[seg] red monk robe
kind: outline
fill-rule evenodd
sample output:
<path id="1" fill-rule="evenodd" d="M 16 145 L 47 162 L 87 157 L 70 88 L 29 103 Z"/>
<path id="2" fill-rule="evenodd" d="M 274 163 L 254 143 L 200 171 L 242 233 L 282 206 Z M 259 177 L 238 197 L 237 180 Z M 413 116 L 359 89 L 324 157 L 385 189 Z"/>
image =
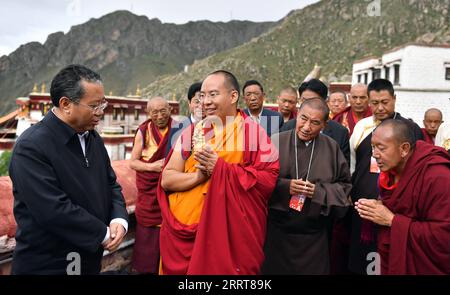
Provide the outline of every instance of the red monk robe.
<path id="1" fill-rule="evenodd" d="M 161 229 L 160 242 L 163 274 L 240 274 L 244 275 L 258 274 L 264 258 L 263 247 L 266 231 L 267 206 L 268 200 L 275 186 L 279 171 L 278 153 L 264 130 L 257 124 L 247 118 L 244 124 L 244 141 L 243 162 L 235 164 L 228 163 L 219 157 L 217 163 L 211 176 L 208 190 L 206 194 L 199 223 L 187 225 L 182 223 L 175 218 L 169 207 L 168 194 L 161 188 L 161 180 L 158 184 L 158 200 L 160 204 L 163 221 Z M 184 142 L 189 142 L 194 129 L 192 125 L 182 136 Z M 247 117 L 242 112 L 240 116 Z"/>
<path id="2" fill-rule="evenodd" d="M 293 119 L 296 119 L 297 115 L 297 111 L 295 110 L 291 112 L 290 113 L 289 117 L 286 121 L 283 115 L 279 109 L 278 111 L 281 115 L 282 116 L 285 123 Z"/>
<path id="3" fill-rule="evenodd" d="M 156 190 L 160 174 L 157 172 L 144 171 L 146 172 L 136 171 L 136 184 L 138 191 L 135 213 L 137 222 L 146 227 L 160 225 L 162 220 L 159 205 L 156 196 Z M 150 141 L 154 141 L 152 145 L 156 144 L 150 152 L 149 158 L 144 155 L 139 159 L 143 162 L 152 163 L 165 157 L 165 154 L 169 140 L 169 132 L 167 132 L 163 135 L 150 119 L 140 125 L 138 129 L 141 133 L 143 137 L 143 149 L 151 145 Z M 172 124 L 172 119 L 169 119 L 168 124 L 168 129 Z"/>
<path id="4" fill-rule="evenodd" d="M 345 127 L 349 130 L 349 138 L 352 134 L 355 126 L 358 121 L 357 117 L 356 116 L 351 109 L 351 106 L 350 106 L 346 108 L 341 112 L 337 114 L 333 117 L 333 120 L 339 123 Z M 367 107 L 367 110 L 365 114 L 364 113 L 364 118 L 368 117 L 372 115 L 371 109 Z"/>
<path id="5" fill-rule="evenodd" d="M 394 186 L 388 181 L 393 178 L 387 173 L 381 173 L 379 178 L 381 200 L 385 206 L 395 214 L 391 227 L 379 226 L 378 251 L 381 256 L 381 274 L 450 274 L 450 156 L 444 149 L 436 147 L 419 140 L 416 144 L 416 149 L 408 160 L 398 183 Z"/>
<path id="6" fill-rule="evenodd" d="M 435 137 L 428 134 L 428 133 L 425 128 L 421 128 L 422 133 L 424 138 L 424 141 L 433 145 L 435 144 Z"/>
<path id="7" fill-rule="evenodd" d="M 135 241 L 133 249 L 132 266 L 133 272 L 155 274 L 158 272 L 160 254 L 159 249 L 159 239 L 160 225 L 162 220 L 159 206 L 156 195 L 156 189 L 160 173 L 151 171 L 136 171 L 136 185 L 138 190 L 135 213 L 137 223 L 135 230 Z M 146 163 L 152 163 L 164 158 L 166 152 L 170 137 L 169 127 L 172 126 L 172 119 L 168 120 L 168 127 L 161 133 L 157 126 L 149 119 L 139 126 L 138 131 L 142 136 L 142 151 L 139 160 Z"/>

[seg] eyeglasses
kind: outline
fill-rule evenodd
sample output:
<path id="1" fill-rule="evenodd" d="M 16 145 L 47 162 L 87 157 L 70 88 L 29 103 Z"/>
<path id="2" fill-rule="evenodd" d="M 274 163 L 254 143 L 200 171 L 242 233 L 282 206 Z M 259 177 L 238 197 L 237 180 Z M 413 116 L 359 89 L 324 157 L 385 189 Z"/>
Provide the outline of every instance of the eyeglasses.
<path id="1" fill-rule="evenodd" d="M 209 93 L 201 92 L 199 96 L 200 102 L 201 102 L 207 98 L 214 99 L 222 94 L 218 91 L 212 91 Z M 229 93 L 233 91 L 237 91 L 235 89 L 231 89 L 231 90 L 225 92 L 228 93 Z"/>
<path id="2" fill-rule="evenodd" d="M 83 106 L 90 108 L 93 113 L 95 113 L 102 112 L 108 105 L 108 101 L 104 100 L 104 101 L 97 105 L 89 105 L 83 104 L 79 102 L 74 102 L 75 104 Z"/>

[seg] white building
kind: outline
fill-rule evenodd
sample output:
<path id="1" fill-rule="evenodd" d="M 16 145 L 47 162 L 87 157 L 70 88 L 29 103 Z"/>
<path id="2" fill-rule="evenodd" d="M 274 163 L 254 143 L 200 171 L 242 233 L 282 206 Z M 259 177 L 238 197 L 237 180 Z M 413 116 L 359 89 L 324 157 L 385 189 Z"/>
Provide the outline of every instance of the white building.
<path id="1" fill-rule="evenodd" d="M 383 54 L 381 58 L 377 57 L 370 57 L 360 60 L 354 62 L 352 73 L 352 84 L 360 82 L 367 84 L 377 78 L 384 78 L 390 80 L 393 84 L 397 98 L 396 105 L 396 111 L 400 112 L 403 117 L 410 118 L 423 127 L 422 123 L 424 112 L 430 108 L 435 107 L 441 110 L 444 116 L 444 120 L 450 121 L 450 46 L 446 45 L 431 45 L 407 44 L 403 46 L 395 48 Z"/>

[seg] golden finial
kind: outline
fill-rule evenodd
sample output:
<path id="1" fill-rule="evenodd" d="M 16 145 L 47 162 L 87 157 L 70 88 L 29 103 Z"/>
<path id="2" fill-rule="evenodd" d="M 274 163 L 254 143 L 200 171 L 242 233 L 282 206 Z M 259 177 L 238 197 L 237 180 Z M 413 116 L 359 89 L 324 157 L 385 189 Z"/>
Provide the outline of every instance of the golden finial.
<path id="1" fill-rule="evenodd" d="M 137 96 L 141 96 L 141 93 L 140 84 L 137 84 L 136 95 Z"/>
<path id="2" fill-rule="evenodd" d="M 109 96 L 112 96 L 113 94 L 113 92 L 111 90 L 109 93 Z"/>
<path id="3" fill-rule="evenodd" d="M 38 92 L 38 88 L 37 83 L 34 83 L 34 88 L 33 86 L 32 92 L 34 93 Z"/>
<path id="4" fill-rule="evenodd" d="M 45 82 L 43 82 L 41 88 L 41 93 L 45 93 L 46 91 L 46 86 Z"/>
<path id="5" fill-rule="evenodd" d="M 173 93 L 172 101 L 176 101 L 176 93 Z"/>
<path id="6" fill-rule="evenodd" d="M 206 143 L 206 140 L 204 132 L 204 121 L 202 120 L 195 125 L 192 140 L 192 148 L 194 152 L 198 151 L 204 147 Z"/>

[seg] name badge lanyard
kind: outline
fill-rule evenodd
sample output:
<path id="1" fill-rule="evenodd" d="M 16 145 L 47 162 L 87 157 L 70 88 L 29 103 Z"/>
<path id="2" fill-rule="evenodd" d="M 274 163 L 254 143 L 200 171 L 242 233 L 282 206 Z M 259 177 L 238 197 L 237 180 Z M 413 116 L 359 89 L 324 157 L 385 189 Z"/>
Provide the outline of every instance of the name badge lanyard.
<path id="1" fill-rule="evenodd" d="M 298 195 L 295 195 L 291 197 L 290 203 L 289 207 L 297 211 L 301 211 L 303 207 L 304 203 L 306 199 L 306 196 L 302 194 Z M 295 145 L 295 158 L 296 176 L 297 181 L 299 178 L 298 160 L 297 143 L 297 134 L 295 134 L 295 139 L 294 137 Z M 314 139 L 312 144 L 313 144 L 311 153 L 308 166 L 306 177 L 305 181 L 308 181 L 309 176 L 315 147 L 315 139 Z"/>

